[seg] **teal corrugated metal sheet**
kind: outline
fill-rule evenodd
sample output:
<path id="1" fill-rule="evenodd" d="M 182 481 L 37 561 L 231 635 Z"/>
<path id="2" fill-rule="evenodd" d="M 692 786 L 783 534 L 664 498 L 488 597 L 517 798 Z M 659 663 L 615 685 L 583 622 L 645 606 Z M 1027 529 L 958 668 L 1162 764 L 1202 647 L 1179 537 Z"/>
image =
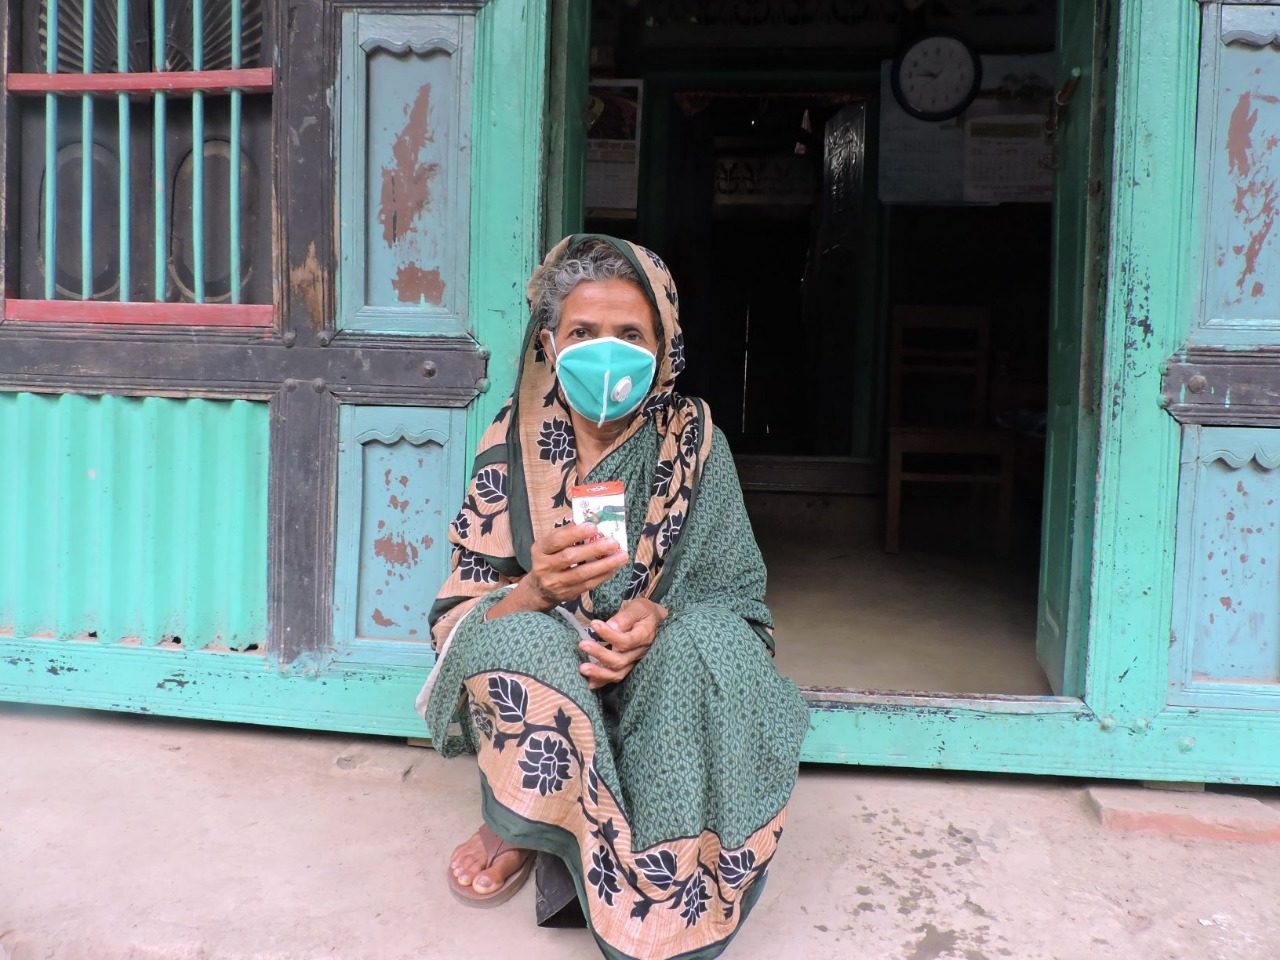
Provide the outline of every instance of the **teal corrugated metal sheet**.
<path id="1" fill-rule="evenodd" d="M 188 650 L 219 644 L 238 649 L 264 642 L 266 633 L 268 410 L 263 402 L 18 394 L 0 394 L 0 636 L 74 638 L 96 633 L 101 642 L 137 642 L 148 646 L 177 637 Z"/>

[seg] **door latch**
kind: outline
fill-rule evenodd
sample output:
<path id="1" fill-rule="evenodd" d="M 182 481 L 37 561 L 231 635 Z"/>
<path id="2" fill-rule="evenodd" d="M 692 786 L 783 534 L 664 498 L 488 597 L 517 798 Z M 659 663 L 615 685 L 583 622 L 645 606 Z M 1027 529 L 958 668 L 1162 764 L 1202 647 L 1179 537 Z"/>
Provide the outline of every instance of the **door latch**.
<path id="1" fill-rule="evenodd" d="M 1078 89 L 1083 76 L 1082 68 L 1074 67 L 1061 87 L 1050 99 L 1049 114 L 1044 123 L 1044 134 L 1048 152 L 1040 161 L 1043 168 L 1056 169 L 1057 163 L 1055 140 L 1062 116 Z"/>
<path id="2" fill-rule="evenodd" d="M 1074 97 L 1082 79 L 1082 70 L 1078 67 L 1074 67 L 1067 79 L 1051 99 L 1049 116 L 1045 123 L 1045 131 L 1047 139 L 1052 140 L 1057 132 L 1062 113 Z"/>

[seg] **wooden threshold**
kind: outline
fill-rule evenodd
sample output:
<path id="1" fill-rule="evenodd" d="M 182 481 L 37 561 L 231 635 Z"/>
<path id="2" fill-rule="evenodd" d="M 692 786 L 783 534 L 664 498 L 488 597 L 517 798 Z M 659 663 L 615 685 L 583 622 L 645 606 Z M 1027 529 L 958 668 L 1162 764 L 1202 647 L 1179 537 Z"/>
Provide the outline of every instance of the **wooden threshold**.
<path id="1" fill-rule="evenodd" d="M 1053 713 L 1084 714 L 1089 709 L 1081 698 L 1039 694 L 952 693 L 948 692 L 860 690 L 840 687 L 824 687 L 802 686 L 801 693 L 814 709 L 826 707 L 844 709 L 859 705 L 936 710 L 979 710 L 986 713 L 1033 714 Z"/>

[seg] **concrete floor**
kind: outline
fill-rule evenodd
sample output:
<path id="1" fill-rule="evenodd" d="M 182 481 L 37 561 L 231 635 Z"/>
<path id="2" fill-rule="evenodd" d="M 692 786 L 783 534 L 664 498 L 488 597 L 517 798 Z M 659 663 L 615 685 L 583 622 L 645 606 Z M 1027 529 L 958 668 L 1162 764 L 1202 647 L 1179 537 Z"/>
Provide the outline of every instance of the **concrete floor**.
<path id="1" fill-rule="evenodd" d="M 479 913 L 454 903 L 442 875 L 448 853 L 476 825 L 478 794 L 474 764 L 389 741 L 53 709 L 0 706 L 0 960 L 397 960 L 520 955 L 521 960 L 586 960 L 599 956 L 585 931 L 536 929 L 530 886 L 503 908 Z M 1274 960 L 1280 939 L 1280 847 L 1108 832 L 1085 808 L 1082 783 L 821 767 L 805 770 L 793 800 L 791 823 L 757 912 L 725 956 L 740 960 L 855 958 L 871 960 Z"/>
<path id="2" fill-rule="evenodd" d="M 1044 694 L 1052 691 L 1034 655 L 1038 561 L 1034 542 L 1022 541 L 1011 559 L 997 559 L 982 541 L 981 528 L 973 536 L 962 520 L 957 531 L 957 508 L 947 500 L 906 502 L 902 552 L 890 556 L 882 550 L 882 500 L 873 497 L 831 498 L 796 495 L 752 495 L 748 504 L 769 572 L 769 602 L 777 621 L 778 667 L 803 686 L 837 686 L 861 691 L 953 693 Z"/>

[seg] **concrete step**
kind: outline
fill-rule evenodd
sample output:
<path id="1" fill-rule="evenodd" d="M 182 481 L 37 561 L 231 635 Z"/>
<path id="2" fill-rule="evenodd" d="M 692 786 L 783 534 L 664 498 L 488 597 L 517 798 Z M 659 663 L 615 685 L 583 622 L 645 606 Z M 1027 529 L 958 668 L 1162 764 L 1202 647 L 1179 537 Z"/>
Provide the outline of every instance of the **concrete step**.
<path id="1" fill-rule="evenodd" d="M 1086 790 L 1087 804 L 1105 827 L 1115 830 L 1152 833 L 1198 839 L 1238 841 L 1257 843 L 1280 843 L 1280 811 L 1252 797 L 1214 792 L 1177 792 L 1152 790 L 1140 787 L 1097 785 Z"/>

